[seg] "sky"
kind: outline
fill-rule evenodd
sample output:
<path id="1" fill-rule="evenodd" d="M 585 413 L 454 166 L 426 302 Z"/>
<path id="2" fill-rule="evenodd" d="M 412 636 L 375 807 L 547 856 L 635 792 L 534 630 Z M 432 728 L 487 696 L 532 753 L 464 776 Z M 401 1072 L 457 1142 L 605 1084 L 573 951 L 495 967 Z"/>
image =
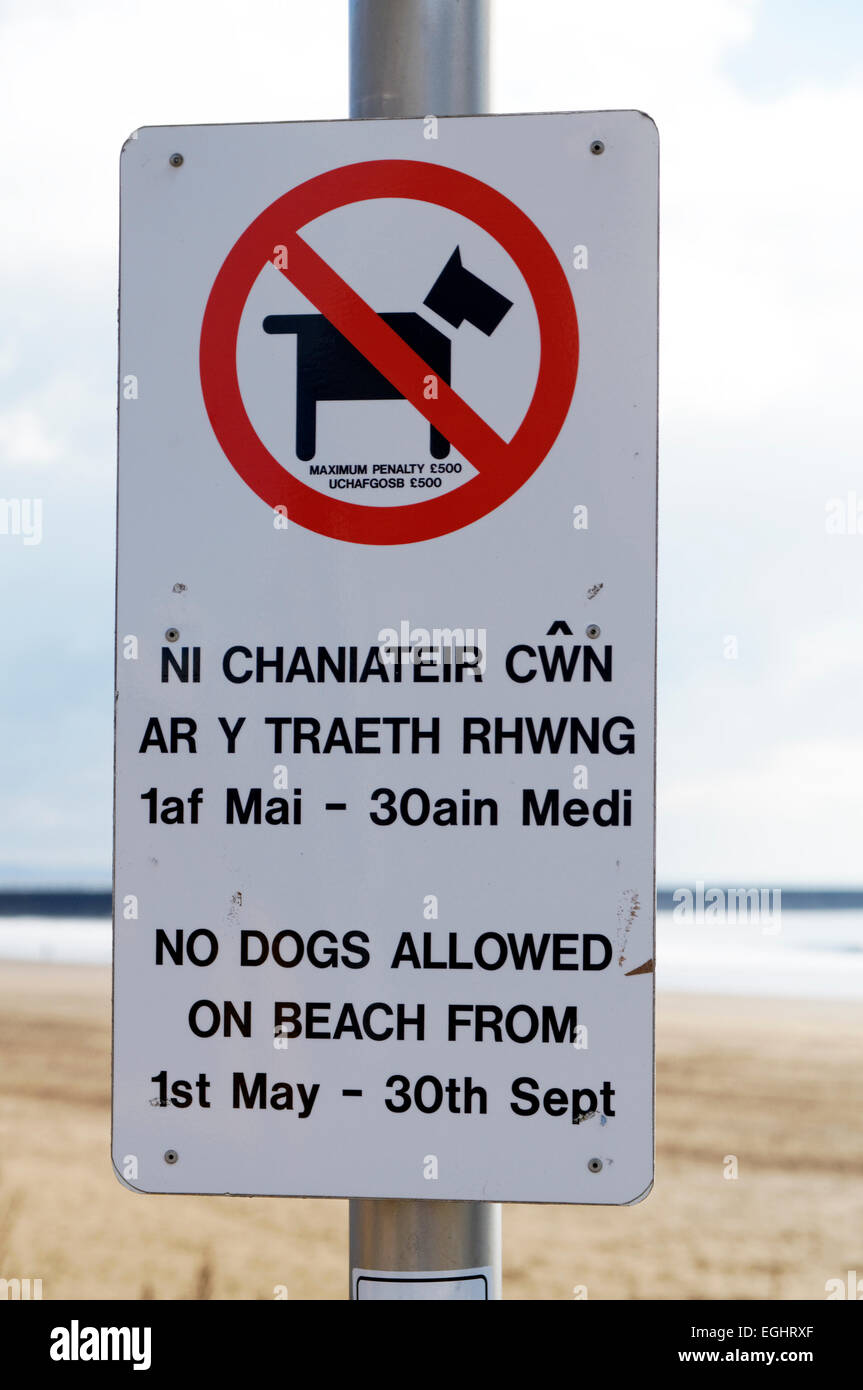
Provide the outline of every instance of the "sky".
<path id="1" fill-rule="evenodd" d="M 641 109 L 655 118 L 661 139 L 661 246 L 658 877 L 666 885 L 704 881 L 743 886 L 861 884 L 861 835 L 863 647 L 863 356 L 858 319 L 863 296 L 863 195 L 859 143 L 863 122 L 863 11 L 856 0 L 530 0 L 492 0 L 493 111 Z M 242 7 L 213 0 L 0 0 L 0 190 L 0 496 L 41 502 L 41 512 L 23 509 L 31 534 L 0 534 L 0 586 L 5 659 L 0 666 L 0 884 L 108 884 L 111 848 L 118 155 L 122 142 L 140 125 L 337 118 L 347 116 L 347 4 L 340 0 L 246 0 Z"/>

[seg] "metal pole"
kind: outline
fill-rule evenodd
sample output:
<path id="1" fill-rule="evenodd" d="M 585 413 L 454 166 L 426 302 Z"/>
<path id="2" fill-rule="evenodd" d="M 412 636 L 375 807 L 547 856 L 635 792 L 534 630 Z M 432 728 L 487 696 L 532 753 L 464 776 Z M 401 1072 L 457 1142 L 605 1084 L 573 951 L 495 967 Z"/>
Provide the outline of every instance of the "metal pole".
<path id="1" fill-rule="evenodd" d="M 489 0 L 350 0 L 350 115 L 352 119 L 368 117 L 413 117 L 482 114 L 488 110 L 489 68 Z M 402 1273 L 489 1270 L 487 1298 L 501 1298 L 501 1204 L 426 1200 L 362 1200 L 350 1201 L 351 1298 L 354 1294 L 354 1269 L 394 1274 Z M 393 1286 L 392 1297 L 438 1298 L 445 1288 L 450 1296 L 474 1297 L 485 1281 L 450 1282 L 446 1285 L 410 1284 Z"/>
<path id="2" fill-rule="evenodd" d="M 438 116 L 482 114 L 488 110 L 489 68 L 489 0 L 351 0 L 350 11 L 350 118 Z"/>

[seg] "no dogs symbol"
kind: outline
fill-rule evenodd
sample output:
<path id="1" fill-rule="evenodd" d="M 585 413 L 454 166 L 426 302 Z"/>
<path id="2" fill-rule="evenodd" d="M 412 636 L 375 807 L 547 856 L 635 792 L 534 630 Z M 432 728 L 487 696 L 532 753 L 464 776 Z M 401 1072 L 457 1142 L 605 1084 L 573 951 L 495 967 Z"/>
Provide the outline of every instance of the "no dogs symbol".
<path id="1" fill-rule="evenodd" d="M 200 372 L 204 401 L 213 430 L 233 468 L 269 507 L 286 506 L 290 520 L 322 535 L 363 544 L 403 544 L 431 539 L 462 528 L 488 514 L 518 490 L 545 458 L 560 432 L 571 403 L 578 365 L 578 327 L 572 296 L 559 260 L 532 221 L 506 197 L 480 181 L 459 171 L 414 161 L 380 160 L 346 166 L 311 178 L 271 204 L 241 235 L 217 275 L 204 313 L 200 346 Z M 328 212 L 358 202 L 381 198 L 418 200 L 452 210 L 491 234 L 516 265 L 528 287 L 538 318 L 540 353 L 536 387 L 523 420 L 508 443 L 466 403 L 451 380 L 452 340 L 414 309 L 374 309 L 298 234 L 301 227 Z M 307 461 L 315 457 L 318 408 L 322 401 L 406 399 L 430 423 L 429 451 L 433 459 L 444 459 L 453 445 L 474 468 L 475 474 L 450 492 L 407 505 L 367 506 L 317 492 L 280 464 L 255 431 L 243 401 L 237 371 L 237 340 L 244 307 L 261 268 L 273 262 L 316 309 L 318 314 L 268 314 L 260 325 L 264 333 L 297 336 L 296 458 Z M 511 308 L 511 300 L 464 262 L 457 246 L 422 302 L 457 331 L 465 321 L 490 338 Z M 272 259 L 276 245 L 285 247 L 284 264 Z"/>

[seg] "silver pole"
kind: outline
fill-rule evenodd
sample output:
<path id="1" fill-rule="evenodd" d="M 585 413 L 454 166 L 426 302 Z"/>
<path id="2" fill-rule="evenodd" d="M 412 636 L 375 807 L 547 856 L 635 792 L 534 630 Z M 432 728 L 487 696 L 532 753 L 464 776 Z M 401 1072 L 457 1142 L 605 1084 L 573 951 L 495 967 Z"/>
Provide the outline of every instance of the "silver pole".
<path id="1" fill-rule="evenodd" d="M 368 117 L 411 117 L 483 114 L 488 110 L 489 72 L 489 0 L 350 0 L 350 114 L 353 119 Z M 389 1273 L 444 1272 L 490 1269 L 488 1298 L 501 1298 L 501 1209 L 498 1203 L 361 1199 L 350 1201 L 351 1298 L 354 1294 L 354 1269 Z M 411 1296 L 437 1298 L 426 1284 L 411 1285 Z M 476 1296 L 477 1281 L 461 1285 L 450 1282 L 449 1288 L 463 1288 L 465 1297 Z"/>
<path id="2" fill-rule="evenodd" d="M 351 1297 L 354 1298 L 354 1270 L 365 1270 L 397 1275 L 431 1271 L 445 1275 L 458 1271 L 489 1270 L 488 1287 L 480 1280 L 464 1281 L 462 1297 L 478 1296 L 501 1299 L 501 1208 L 499 1203 L 423 1200 L 357 1199 L 350 1201 L 350 1243 Z M 411 1284 L 411 1298 L 437 1298 L 441 1295 L 421 1283 Z M 403 1285 L 392 1296 L 404 1297 Z M 451 1282 L 448 1297 L 453 1296 Z"/>
<path id="3" fill-rule="evenodd" d="M 488 109 L 489 71 L 489 0 L 350 0 L 350 114 L 353 119 L 368 117 L 404 117 L 484 114 Z"/>

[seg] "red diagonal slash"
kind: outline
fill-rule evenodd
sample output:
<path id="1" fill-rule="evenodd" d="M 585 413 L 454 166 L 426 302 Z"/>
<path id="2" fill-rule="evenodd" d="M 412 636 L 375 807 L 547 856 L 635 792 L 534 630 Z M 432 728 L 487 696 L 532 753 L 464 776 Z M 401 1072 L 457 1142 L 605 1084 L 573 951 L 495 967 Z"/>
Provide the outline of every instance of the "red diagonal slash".
<path id="1" fill-rule="evenodd" d="M 479 472 L 487 466 L 504 465 L 508 445 L 328 264 L 296 233 L 285 240 L 288 266 L 278 268 L 316 308 Z M 427 399 L 424 393 L 429 374 L 436 379 L 437 399 Z"/>

